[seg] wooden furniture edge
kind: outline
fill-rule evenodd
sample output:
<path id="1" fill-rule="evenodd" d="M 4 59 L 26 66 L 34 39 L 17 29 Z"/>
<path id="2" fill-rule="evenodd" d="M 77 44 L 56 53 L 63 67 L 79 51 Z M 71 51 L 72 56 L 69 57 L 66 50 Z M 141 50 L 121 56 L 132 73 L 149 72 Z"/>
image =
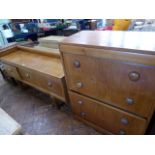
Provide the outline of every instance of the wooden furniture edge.
<path id="1" fill-rule="evenodd" d="M 66 92 L 67 96 L 66 94 L 68 101 L 68 105 L 71 106 L 70 101 L 69 92 L 68 83 L 67 74 L 64 61 L 63 57 L 63 53 L 60 51 L 60 57 L 62 64 L 64 72 L 64 76 L 66 88 Z M 58 45 L 60 46 L 60 44 Z M 58 48 L 60 49 L 60 47 Z"/>
<path id="2" fill-rule="evenodd" d="M 122 61 L 137 63 L 145 65 L 150 65 L 155 66 L 155 55 L 145 54 L 138 53 L 126 52 L 107 50 L 98 48 L 94 49 L 96 48 L 80 47 L 79 45 L 79 47 L 67 45 L 61 45 L 60 43 L 60 53 L 73 54 L 86 56 L 100 58 L 110 59 Z"/>
<path id="3" fill-rule="evenodd" d="M 67 104 L 69 105 L 70 101 L 67 87 L 66 79 L 65 74 L 63 78 L 62 77 L 62 82 L 64 87 L 63 88 L 65 97 L 66 103 Z"/>
<path id="4" fill-rule="evenodd" d="M 151 50 L 134 49 L 130 48 L 131 49 L 127 48 L 115 47 L 105 46 L 101 45 L 103 46 L 96 45 L 82 44 L 77 43 L 79 44 L 73 43 L 67 43 L 63 41 L 62 41 L 58 43 L 62 46 L 74 46 L 88 48 L 100 49 L 104 50 L 119 51 L 124 53 L 127 52 L 131 51 L 129 52 L 131 53 L 144 54 L 155 55 L 155 52 Z"/>
<path id="5" fill-rule="evenodd" d="M 17 46 L 15 45 L 13 46 L 7 47 L 1 50 L 0 51 L 0 58 L 6 55 L 15 51 L 16 49 L 17 51 Z"/>
<path id="6" fill-rule="evenodd" d="M 17 48 L 21 50 L 23 50 L 27 52 L 30 52 L 39 54 L 47 56 L 53 56 L 59 58 L 60 58 L 60 54 L 55 52 L 52 53 L 52 49 L 51 48 L 51 52 L 46 51 L 39 49 L 29 47 L 19 46 L 18 44 Z"/>

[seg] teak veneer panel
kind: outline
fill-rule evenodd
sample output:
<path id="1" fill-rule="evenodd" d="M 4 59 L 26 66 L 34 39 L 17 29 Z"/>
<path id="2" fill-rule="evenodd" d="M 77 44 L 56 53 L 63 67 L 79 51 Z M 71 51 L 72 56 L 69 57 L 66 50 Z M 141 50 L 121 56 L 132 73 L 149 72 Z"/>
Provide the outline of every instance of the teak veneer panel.
<path id="1" fill-rule="evenodd" d="M 55 94 L 53 95 L 62 99 L 60 100 L 64 100 L 65 96 L 64 87 L 63 89 L 64 85 L 64 78 L 60 79 L 56 77 L 46 75 L 38 73 L 38 72 L 33 71 L 29 69 L 23 69 L 25 68 L 20 69 L 19 67 L 19 72 L 21 77 L 24 82 L 30 84 L 32 86 L 41 88 L 41 89 L 45 91 L 43 92 L 47 92 L 52 95 Z M 50 81 L 51 85 L 49 86 L 48 84 Z M 29 77 L 26 76 L 29 75 Z"/>
<path id="2" fill-rule="evenodd" d="M 99 126 L 115 134 L 121 134 L 119 133 L 122 129 L 125 133 L 126 134 L 144 134 L 145 128 L 147 124 L 146 120 L 136 116 L 113 107 L 107 105 L 97 101 L 91 99 L 72 92 L 69 92 L 71 100 L 72 109 L 76 115 L 80 116 L 85 119 L 92 122 L 97 124 Z M 121 119 L 127 119 L 129 124 L 125 125 L 121 123 Z M 77 103 L 81 100 L 82 104 Z M 86 115 L 82 115 L 83 112 Z"/>
<path id="3" fill-rule="evenodd" d="M 155 97 L 154 95 L 155 91 L 155 87 L 153 87 L 154 83 L 155 71 L 155 67 L 151 66 L 146 66 L 137 64 L 127 63 L 124 61 L 116 61 L 108 59 L 94 58 L 87 56 L 87 57 L 79 55 L 67 54 L 65 52 L 64 56 L 64 61 L 67 75 L 68 79 L 68 85 L 69 89 L 96 99 L 113 105 L 115 106 L 134 113 L 147 118 L 149 115 L 151 110 L 152 104 L 155 104 Z M 137 81 L 133 81 L 129 79 L 129 74 L 133 72 L 140 74 L 140 79 Z M 130 98 L 134 100 L 134 103 L 130 105 L 126 103 L 126 98 Z M 80 63 L 80 67 L 76 68 L 74 65 L 75 60 Z M 83 83 L 83 87 L 79 88 L 77 86 L 78 81 L 79 82 Z"/>

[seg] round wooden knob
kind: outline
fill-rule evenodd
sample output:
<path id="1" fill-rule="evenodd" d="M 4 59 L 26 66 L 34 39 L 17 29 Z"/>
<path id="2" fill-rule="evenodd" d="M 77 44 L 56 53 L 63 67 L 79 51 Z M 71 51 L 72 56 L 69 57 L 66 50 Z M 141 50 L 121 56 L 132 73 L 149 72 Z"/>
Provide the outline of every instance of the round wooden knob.
<path id="1" fill-rule="evenodd" d="M 53 85 L 51 81 L 48 81 L 48 86 L 51 87 L 53 86 L 51 85 Z"/>
<path id="2" fill-rule="evenodd" d="M 27 77 L 25 78 L 30 78 L 30 76 L 27 72 L 25 76 Z"/>
<path id="3" fill-rule="evenodd" d="M 83 101 L 79 100 L 78 103 L 79 105 L 83 105 Z"/>
<path id="4" fill-rule="evenodd" d="M 9 67 L 8 70 L 9 72 L 13 72 L 12 71 Z"/>
<path id="5" fill-rule="evenodd" d="M 128 119 L 124 118 L 121 119 L 121 124 L 126 125 L 128 125 L 129 122 Z"/>
<path id="6" fill-rule="evenodd" d="M 82 88 L 83 86 L 84 85 L 80 82 L 77 82 L 76 84 L 77 88 Z"/>
<path id="7" fill-rule="evenodd" d="M 129 106 L 130 105 L 134 104 L 134 100 L 131 98 L 126 98 L 126 102 Z"/>
<path id="8" fill-rule="evenodd" d="M 74 63 L 73 63 L 76 68 L 79 68 L 80 66 L 80 62 L 77 60 L 75 60 Z"/>
<path id="9" fill-rule="evenodd" d="M 86 114 L 85 112 L 81 112 L 80 114 L 83 118 L 84 116 L 85 118 Z"/>
<path id="10" fill-rule="evenodd" d="M 126 135 L 126 132 L 124 130 L 120 130 L 119 133 L 119 135 Z"/>
<path id="11" fill-rule="evenodd" d="M 129 79 L 132 81 L 138 81 L 140 78 L 140 74 L 137 72 L 130 72 L 129 75 Z"/>

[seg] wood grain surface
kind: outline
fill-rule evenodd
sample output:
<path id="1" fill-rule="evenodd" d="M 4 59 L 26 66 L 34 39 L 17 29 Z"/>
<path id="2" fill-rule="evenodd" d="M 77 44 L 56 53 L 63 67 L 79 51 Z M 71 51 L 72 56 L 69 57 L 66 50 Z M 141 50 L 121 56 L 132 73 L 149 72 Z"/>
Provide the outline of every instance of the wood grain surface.
<path id="1" fill-rule="evenodd" d="M 129 51 L 130 49 L 130 52 L 142 53 L 155 55 L 155 46 L 154 42 L 155 38 L 155 32 L 141 32 L 123 31 L 82 31 L 80 32 L 75 34 L 71 36 L 64 39 L 61 43 L 62 44 L 67 44 L 81 46 L 88 47 L 92 47 L 105 49 L 109 49 L 114 50 L 114 49 L 118 50 Z"/>

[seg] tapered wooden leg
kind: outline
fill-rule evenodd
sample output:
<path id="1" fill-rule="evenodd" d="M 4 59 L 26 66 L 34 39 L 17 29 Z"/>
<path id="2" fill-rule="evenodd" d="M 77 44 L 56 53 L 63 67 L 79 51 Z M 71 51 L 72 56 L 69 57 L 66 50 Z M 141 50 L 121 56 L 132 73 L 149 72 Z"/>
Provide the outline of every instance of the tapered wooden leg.
<path id="1" fill-rule="evenodd" d="M 4 72 L 0 69 L 1 74 L 4 80 L 7 80 L 7 77 L 6 77 Z"/>
<path id="2" fill-rule="evenodd" d="M 11 81 L 14 86 L 17 86 L 18 85 L 17 81 L 13 78 L 10 78 Z"/>

